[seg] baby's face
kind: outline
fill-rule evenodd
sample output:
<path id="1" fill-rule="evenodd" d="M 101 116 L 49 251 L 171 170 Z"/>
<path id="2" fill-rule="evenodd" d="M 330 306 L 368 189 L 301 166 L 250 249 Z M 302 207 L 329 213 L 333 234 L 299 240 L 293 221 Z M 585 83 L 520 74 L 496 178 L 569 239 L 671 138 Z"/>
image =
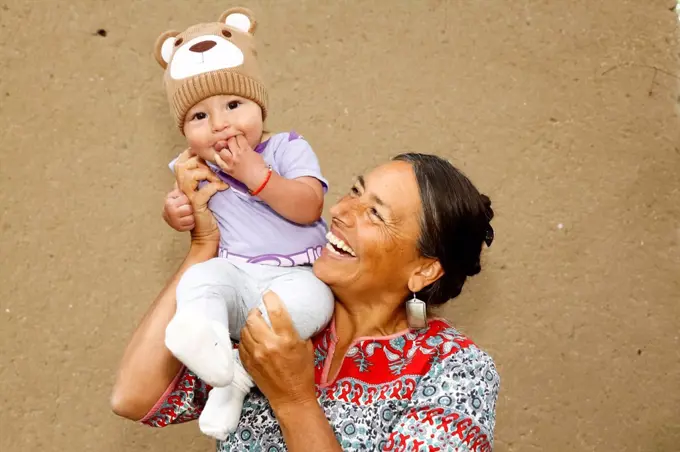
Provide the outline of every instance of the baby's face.
<path id="1" fill-rule="evenodd" d="M 250 100 L 235 95 L 218 95 L 206 99 L 193 106 L 186 115 L 183 129 L 189 145 L 193 152 L 205 160 L 215 163 L 215 153 L 226 147 L 226 142 L 229 138 L 239 135 L 243 135 L 253 150 L 259 144 L 263 133 L 262 111 L 258 104 Z"/>

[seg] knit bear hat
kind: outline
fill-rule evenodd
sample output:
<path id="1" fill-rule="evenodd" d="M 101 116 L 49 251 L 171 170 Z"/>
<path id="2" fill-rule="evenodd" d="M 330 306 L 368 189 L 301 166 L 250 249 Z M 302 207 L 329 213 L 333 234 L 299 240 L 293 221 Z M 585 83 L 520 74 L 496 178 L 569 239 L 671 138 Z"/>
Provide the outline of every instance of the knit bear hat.
<path id="1" fill-rule="evenodd" d="M 241 7 L 228 9 L 220 17 L 219 22 L 197 24 L 180 33 L 168 30 L 157 39 L 154 52 L 156 60 L 165 69 L 164 82 L 169 102 L 178 126 L 182 131 L 186 113 L 198 102 L 215 95 L 237 95 L 254 101 L 262 108 L 263 121 L 267 114 L 267 91 L 261 79 L 253 36 L 257 24 L 251 11 Z"/>

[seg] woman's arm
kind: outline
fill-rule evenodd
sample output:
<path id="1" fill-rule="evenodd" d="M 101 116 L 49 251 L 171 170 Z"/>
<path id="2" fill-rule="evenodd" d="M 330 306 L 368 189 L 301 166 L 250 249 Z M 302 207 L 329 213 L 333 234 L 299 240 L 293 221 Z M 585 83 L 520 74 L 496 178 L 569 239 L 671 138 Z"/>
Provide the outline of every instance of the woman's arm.
<path id="1" fill-rule="evenodd" d="M 181 276 L 192 265 L 208 260 L 216 255 L 219 242 L 219 233 L 214 217 L 207 207 L 210 197 L 218 191 L 228 188 L 202 161 L 186 152 L 178 158 L 175 168 L 178 186 L 188 197 L 193 209 L 195 226 L 192 232 L 192 243 L 188 254 L 181 266 L 156 298 L 133 334 L 123 356 L 111 397 L 112 410 L 118 415 L 134 420 L 142 419 L 154 406 L 180 371 L 182 365 L 164 346 L 165 330 L 176 309 L 175 291 Z M 198 183 L 204 179 L 210 182 L 198 190 Z"/>
<path id="2" fill-rule="evenodd" d="M 328 452 L 341 452 L 342 450 L 326 417 L 317 400 L 314 379 L 314 351 L 311 341 L 302 340 L 293 326 L 290 316 L 278 296 L 272 292 L 268 292 L 263 297 L 271 327 L 265 321 L 259 309 L 251 310 L 241 334 L 239 352 L 242 363 L 253 379 L 257 386 L 267 398 L 280 425 L 287 448 L 291 452 L 321 451 Z"/>
<path id="3" fill-rule="evenodd" d="M 165 330 L 175 311 L 175 295 L 176 287 L 182 275 L 190 266 L 207 260 L 215 256 L 217 249 L 205 246 L 192 246 L 184 261 L 153 303 L 136 329 L 126 348 L 121 362 L 111 398 L 112 409 L 118 415 L 133 420 L 140 420 L 147 414 L 160 398 L 183 366 L 167 349 L 164 344 Z"/>
<path id="4" fill-rule="evenodd" d="M 318 402 L 314 399 L 296 404 L 292 406 L 280 406 L 273 409 L 281 428 L 286 445 L 290 452 L 320 451 L 329 452 L 342 452 L 342 448 L 338 442 L 324 412 Z"/>

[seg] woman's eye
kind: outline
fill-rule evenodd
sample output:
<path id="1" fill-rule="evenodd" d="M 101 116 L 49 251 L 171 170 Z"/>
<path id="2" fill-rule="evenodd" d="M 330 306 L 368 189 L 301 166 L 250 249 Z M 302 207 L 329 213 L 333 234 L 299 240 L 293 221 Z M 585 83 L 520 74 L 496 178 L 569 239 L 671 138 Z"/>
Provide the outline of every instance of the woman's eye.
<path id="1" fill-rule="evenodd" d="M 370 208 L 369 211 L 370 215 L 371 215 L 381 221 L 382 221 L 382 218 L 378 212 L 375 208 Z"/>
<path id="2" fill-rule="evenodd" d="M 240 104 L 240 102 L 238 101 L 232 101 L 228 103 L 227 108 L 230 110 L 237 109 Z"/>
<path id="3" fill-rule="evenodd" d="M 360 194 L 359 189 L 355 186 L 353 186 L 350 190 L 350 194 L 353 196 L 358 196 Z"/>
<path id="4" fill-rule="evenodd" d="M 197 120 L 201 120 L 206 118 L 208 116 L 203 112 L 197 112 L 199 113 L 195 113 L 192 119 Z"/>

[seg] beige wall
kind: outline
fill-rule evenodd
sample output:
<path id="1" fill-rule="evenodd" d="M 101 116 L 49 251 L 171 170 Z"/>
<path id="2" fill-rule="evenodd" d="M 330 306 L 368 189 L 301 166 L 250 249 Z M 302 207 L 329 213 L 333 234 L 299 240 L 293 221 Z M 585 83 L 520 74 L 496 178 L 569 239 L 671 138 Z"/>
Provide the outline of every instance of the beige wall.
<path id="1" fill-rule="evenodd" d="M 485 270 L 445 312 L 455 324 L 495 357 L 503 380 L 497 415 L 496 451 L 671 451 L 680 449 L 680 217 L 677 17 L 668 10 L 674 0 L 338 1 L 245 1 L 258 15 L 260 51 L 273 102 L 270 126 L 273 130 L 297 129 L 314 145 L 332 185 L 327 205 L 345 190 L 353 176 L 403 150 L 439 153 L 458 163 L 495 202 L 497 239 L 485 260 Z M 215 18 L 231 4 L 217 2 L 104 0 L 42 1 L 5 0 L 0 6 L 0 156 L 0 343 L 0 451 L 212 451 L 195 424 L 157 432 L 114 418 L 107 401 L 117 363 L 133 327 L 182 256 L 187 239 L 166 228 L 158 217 L 163 195 L 172 183 L 165 163 L 182 149 L 182 139 L 173 127 L 160 84 L 162 73 L 150 54 L 155 38 L 163 31 Z M 99 27 L 108 30 L 107 38 L 93 35 Z"/>

